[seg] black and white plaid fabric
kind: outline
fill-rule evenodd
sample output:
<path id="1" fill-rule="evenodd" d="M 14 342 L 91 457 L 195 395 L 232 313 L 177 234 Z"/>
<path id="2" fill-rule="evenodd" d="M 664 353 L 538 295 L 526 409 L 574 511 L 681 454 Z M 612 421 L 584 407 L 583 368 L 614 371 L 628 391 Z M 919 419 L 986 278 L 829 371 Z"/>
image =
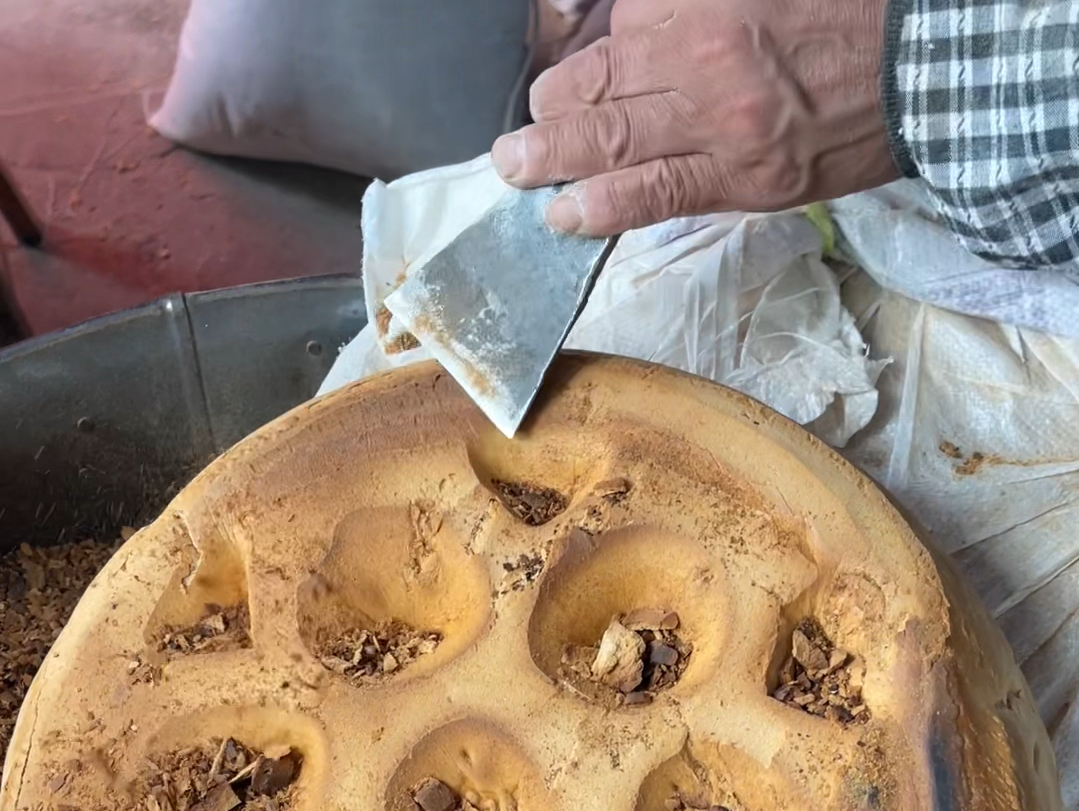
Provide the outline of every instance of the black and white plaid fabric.
<path id="1" fill-rule="evenodd" d="M 970 251 L 1009 267 L 1057 267 L 1079 277 L 1079 0 L 891 0 L 884 58 L 883 97 L 894 157 L 905 175 L 923 177 L 934 190 L 941 215 Z"/>

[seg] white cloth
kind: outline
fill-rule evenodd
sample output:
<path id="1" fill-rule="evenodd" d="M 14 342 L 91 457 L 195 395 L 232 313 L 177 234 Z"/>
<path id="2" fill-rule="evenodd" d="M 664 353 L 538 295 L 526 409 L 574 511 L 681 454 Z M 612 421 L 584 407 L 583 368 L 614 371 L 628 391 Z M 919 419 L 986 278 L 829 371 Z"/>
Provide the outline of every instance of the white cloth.
<path id="1" fill-rule="evenodd" d="M 951 310 L 1058 335 L 1079 337 L 1079 285 L 1056 271 L 1002 269 L 967 252 L 948 229 L 938 222 L 924 184 L 919 181 L 900 181 L 879 190 L 847 197 L 830 203 L 831 212 L 844 238 L 844 250 L 883 286 L 906 296 Z"/>
<path id="2" fill-rule="evenodd" d="M 821 235 L 801 213 L 765 216 L 721 215 L 680 219 L 624 234 L 565 344 L 568 349 L 584 349 L 654 361 L 722 382 L 764 401 L 787 416 L 813 429 L 838 447 L 869 422 L 878 404 L 874 382 L 885 362 L 870 362 L 851 315 L 840 305 L 838 280 L 820 259 Z M 496 203 L 506 189 L 486 155 L 469 163 L 417 174 L 386 185 L 375 181 L 364 200 L 364 276 L 370 325 L 344 350 L 322 386 L 321 394 L 372 373 L 430 357 L 423 348 L 396 353 L 404 329 L 383 309 L 383 300 L 404 278 Z"/>

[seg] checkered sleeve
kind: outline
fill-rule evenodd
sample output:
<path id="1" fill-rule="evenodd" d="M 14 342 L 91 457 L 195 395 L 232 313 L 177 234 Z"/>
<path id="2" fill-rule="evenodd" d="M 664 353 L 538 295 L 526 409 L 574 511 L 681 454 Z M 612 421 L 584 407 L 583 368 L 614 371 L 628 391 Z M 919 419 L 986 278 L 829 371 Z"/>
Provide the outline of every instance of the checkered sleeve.
<path id="1" fill-rule="evenodd" d="M 883 106 L 894 158 L 905 176 L 921 176 L 933 190 L 940 214 L 969 251 L 1009 267 L 1059 268 L 1079 277 L 1079 0 L 890 0 L 883 63 Z"/>

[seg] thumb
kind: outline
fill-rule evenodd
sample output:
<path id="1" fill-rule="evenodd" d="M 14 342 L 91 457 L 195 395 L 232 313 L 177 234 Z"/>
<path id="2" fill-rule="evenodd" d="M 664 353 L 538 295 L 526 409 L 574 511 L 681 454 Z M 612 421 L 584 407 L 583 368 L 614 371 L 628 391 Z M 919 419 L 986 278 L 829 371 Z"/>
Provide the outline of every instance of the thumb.
<path id="1" fill-rule="evenodd" d="M 663 158 L 590 178 L 574 184 L 555 198 L 547 208 L 546 219 L 552 229 L 586 236 L 604 237 L 655 224 L 674 217 L 722 209 L 727 184 L 711 156 L 696 154 Z"/>

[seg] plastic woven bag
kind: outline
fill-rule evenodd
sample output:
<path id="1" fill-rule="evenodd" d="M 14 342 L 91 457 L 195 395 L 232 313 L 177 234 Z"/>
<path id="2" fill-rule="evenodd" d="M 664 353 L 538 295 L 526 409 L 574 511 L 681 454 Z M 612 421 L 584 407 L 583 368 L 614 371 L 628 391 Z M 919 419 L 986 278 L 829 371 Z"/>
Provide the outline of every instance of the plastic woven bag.
<path id="1" fill-rule="evenodd" d="M 876 353 L 896 360 L 879 379 L 880 409 L 870 426 L 854 438 L 843 454 L 872 475 L 932 534 L 937 545 L 951 555 L 1003 628 L 1031 686 L 1054 745 L 1067 809 L 1079 809 L 1079 504 L 1079 341 L 954 313 L 882 290 L 862 277 L 847 284 L 843 300 L 864 319 L 863 332 Z"/>

